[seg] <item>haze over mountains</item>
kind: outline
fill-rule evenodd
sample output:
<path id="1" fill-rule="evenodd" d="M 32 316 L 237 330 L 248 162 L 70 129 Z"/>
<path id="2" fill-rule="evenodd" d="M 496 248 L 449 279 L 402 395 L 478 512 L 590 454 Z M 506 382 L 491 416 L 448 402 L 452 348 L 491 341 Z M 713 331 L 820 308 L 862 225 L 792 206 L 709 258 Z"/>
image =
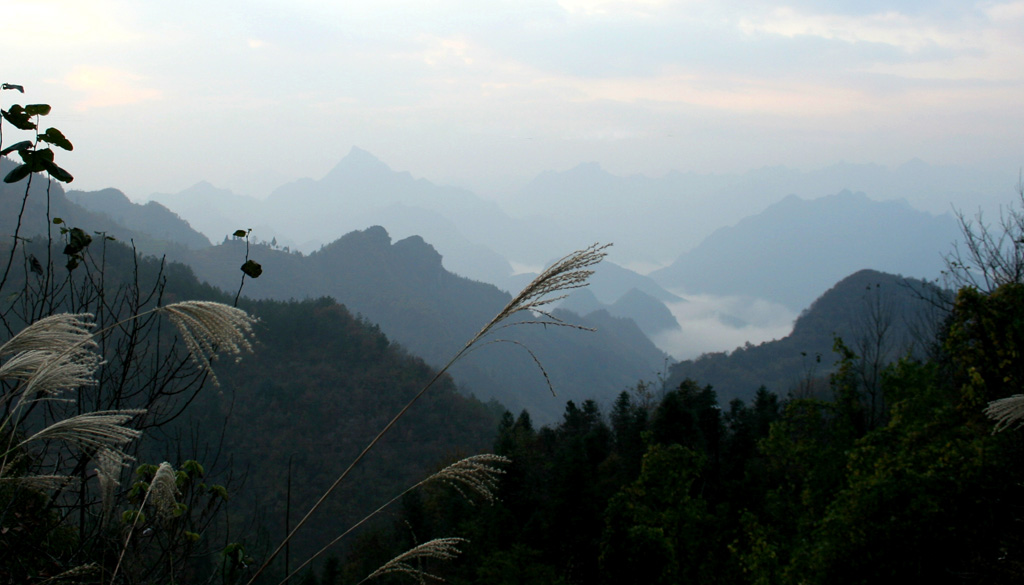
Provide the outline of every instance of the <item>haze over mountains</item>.
<path id="1" fill-rule="evenodd" d="M 510 297 L 533 277 L 533 272 L 562 254 L 595 241 L 616 241 L 609 260 L 598 267 L 590 288 L 576 292 L 560 304 L 568 320 L 600 330 L 594 336 L 572 331 L 543 331 L 512 339 L 537 351 L 560 394 L 554 402 L 529 354 L 489 347 L 454 371 L 457 382 L 484 399 L 496 398 L 511 408 L 530 407 L 541 422 L 558 416 L 563 399 L 610 398 L 639 379 L 652 379 L 666 368 L 666 352 L 681 358 L 786 337 L 797 314 L 846 275 L 866 268 L 928 279 L 938 278 L 943 257 L 959 234 L 953 216 L 917 210 L 904 200 L 878 201 L 868 194 L 843 190 L 807 198 L 791 194 L 765 206 L 771 193 L 808 177 L 815 186 L 852 178 L 858 169 L 890 196 L 908 171 L 840 165 L 812 174 L 770 168 L 737 177 L 672 174 L 659 178 L 612 176 L 593 164 L 540 175 L 512 201 L 491 202 L 463 189 L 436 185 L 393 170 L 367 152 L 355 149 L 321 180 L 306 179 L 285 184 L 261 201 L 201 183 L 175 195 L 158 195 L 147 205 L 133 204 L 119 191 L 53 193 L 55 209 L 78 222 L 132 239 L 143 253 L 157 253 L 190 264 L 201 278 L 229 292 L 237 289 L 245 242 L 226 236 L 237 229 L 253 227 L 252 257 L 264 265 L 264 277 L 246 283 L 245 296 L 281 300 L 332 296 L 433 365 L 440 365 Z M 908 166 L 923 176 L 942 177 L 946 170 L 917 163 Z M 964 197 L 981 183 L 966 181 L 945 186 Z M 664 265 L 647 276 L 625 267 Z"/>
<path id="2" fill-rule="evenodd" d="M 303 179 L 280 186 L 265 200 L 250 198 L 201 183 L 177 194 L 155 194 L 151 197 L 176 212 L 215 242 L 240 227 L 254 228 L 254 237 L 310 252 L 352 230 L 381 224 L 397 240 L 418 234 L 437 248 L 444 258 L 445 267 L 464 276 L 505 286 L 504 280 L 514 272 L 535 270 L 559 254 L 596 241 L 616 242 L 614 262 L 644 272 L 666 266 L 717 230 L 763 211 L 791 194 L 810 201 L 846 190 L 864 192 L 871 201 L 903 199 L 922 212 L 944 214 L 956 206 L 972 214 L 980 204 L 990 210 L 1010 196 L 1015 178 L 929 165 L 915 160 L 894 170 L 874 165 L 841 164 L 808 173 L 782 168 L 766 168 L 740 175 L 707 175 L 672 173 L 658 178 L 613 176 L 591 162 L 563 172 L 545 172 L 511 196 L 496 202 L 463 189 L 437 185 L 394 170 L 368 152 L 355 148 L 321 179 Z M 950 243 L 947 238 L 935 250 L 946 250 Z"/>
<path id="3" fill-rule="evenodd" d="M 959 235 L 951 211 L 955 204 L 970 214 L 987 202 L 1008 200 L 1015 179 L 912 161 L 894 169 L 873 165 L 838 164 L 809 173 L 777 167 L 735 175 L 673 173 L 660 177 L 614 176 L 592 162 L 568 170 L 544 172 L 513 195 L 494 202 L 464 189 L 437 185 L 394 170 L 365 150 L 355 148 L 321 179 L 303 179 L 280 186 L 265 200 L 250 198 L 200 183 L 178 194 L 153 195 L 216 242 L 236 229 L 253 227 L 253 238 L 308 253 L 348 232 L 380 224 L 396 242 L 417 234 L 440 253 L 446 270 L 514 292 L 559 255 L 593 242 L 615 242 L 612 255 L 595 277 L 593 293 L 608 308 L 634 287 L 668 306 L 682 327 L 681 334 L 657 333 L 661 349 L 677 356 L 692 356 L 694 351 L 721 350 L 734 340 L 759 342 L 779 336 L 800 311 L 839 279 L 859 269 L 877 269 L 931 280 L 939 277 L 943 256 Z M 700 314 L 715 331 L 687 329 L 697 307 L 676 304 L 679 294 L 727 297 Z M 695 334 L 720 341 L 702 346 L 685 337 Z"/>
<path id="4" fill-rule="evenodd" d="M 959 237 L 959 225 L 950 214 L 934 216 L 913 209 L 904 201 L 871 201 L 864 193 L 843 192 L 809 201 L 791 195 L 760 213 L 744 219 L 733 226 L 721 228 L 667 267 L 651 273 L 651 277 L 666 287 L 701 293 L 765 298 L 784 305 L 795 311 L 805 308 L 837 280 L 864 268 L 935 279 L 944 267 L 943 256 Z"/>

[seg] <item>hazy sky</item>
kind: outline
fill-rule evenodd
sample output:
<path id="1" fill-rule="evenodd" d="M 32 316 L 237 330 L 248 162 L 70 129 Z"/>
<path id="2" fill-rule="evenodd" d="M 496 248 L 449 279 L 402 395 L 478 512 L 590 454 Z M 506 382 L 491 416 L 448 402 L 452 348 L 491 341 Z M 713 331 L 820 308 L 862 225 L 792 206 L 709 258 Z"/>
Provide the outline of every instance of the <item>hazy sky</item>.
<path id="1" fill-rule="evenodd" d="M 668 170 L 726 172 L 781 164 L 809 170 L 842 160 L 896 165 L 912 158 L 1015 171 L 1024 161 L 1024 1 L 905 0 L 682 1 L 658 0 L 498 0 L 358 1 L 280 0 L 143 2 L 111 0 L 4 0 L 0 50 L 6 56 L 2 82 L 24 84 L 28 93 L 2 92 L 3 104 L 48 102 L 55 107 L 47 123 L 63 129 L 77 149 L 61 159 L 84 190 L 116 185 L 138 200 L 154 191 L 175 192 L 201 180 L 253 194 L 299 176 L 322 177 L 354 144 L 371 151 L 394 168 L 436 181 L 499 188 L 547 169 L 565 169 L 584 161 L 598 161 L 610 172 L 658 174 Z"/>

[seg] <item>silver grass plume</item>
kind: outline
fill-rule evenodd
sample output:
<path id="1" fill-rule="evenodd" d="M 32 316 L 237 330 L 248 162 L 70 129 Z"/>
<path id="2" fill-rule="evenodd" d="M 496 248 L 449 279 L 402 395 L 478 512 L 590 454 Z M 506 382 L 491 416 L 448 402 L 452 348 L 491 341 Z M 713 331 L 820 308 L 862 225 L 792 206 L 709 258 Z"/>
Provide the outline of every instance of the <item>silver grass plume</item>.
<path id="1" fill-rule="evenodd" d="M 121 447 L 141 435 L 141 431 L 124 426 L 132 417 L 147 412 L 142 409 L 99 411 L 74 416 L 56 422 L 41 430 L 19 443 L 19 448 L 33 441 L 58 440 L 75 445 L 86 450 L 110 450 L 121 451 Z"/>
<path id="2" fill-rule="evenodd" d="M 542 272 L 513 298 L 508 304 L 467 343 L 467 347 L 471 346 L 497 326 L 518 313 L 540 314 L 550 319 L 546 321 L 531 320 L 524 323 L 538 323 L 567 326 L 584 329 L 580 326 L 566 324 L 548 312 L 547 306 L 567 297 L 566 291 L 587 286 L 589 277 L 595 272 L 589 268 L 599 263 L 607 254 L 606 250 L 612 244 L 595 244 L 567 255 Z"/>
<path id="3" fill-rule="evenodd" d="M 996 425 L 993 432 L 998 432 L 1007 429 L 1016 423 L 1020 423 L 1024 418 L 1024 394 L 1017 394 L 1012 396 L 990 402 L 984 412 L 990 418 L 996 421 Z"/>
<path id="4" fill-rule="evenodd" d="M 58 489 L 74 481 L 75 477 L 64 475 L 33 475 L 5 476 L 6 469 L 0 469 L 0 483 L 15 484 L 19 486 L 36 490 L 51 490 Z"/>
<path id="5" fill-rule="evenodd" d="M 92 337 L 93 315 L 88 313 L 76 314 L 63 313 L 42 318 L 27 327 L 0 346 L 0 357 L 25 351 L 40 350 L 59 353 L 75 347 L 95 348 L 96 344 Z"/>
<path id="6" fill-rule="evenodd" d="M 120 476 L 127 460 L 132 458 L 125 455 L 122 451 L 113 449 L 100 449 L 93 458 L 97 466 L 96 470 L 97 478 L 99 483 L 102 507 L 101 518 L 101 525 L 106 525 L 112 512 L 117 488 L 120 486 Z"/>
<path id="7" fill-rule="evenodd" d="M 19 403 L 37 396 L 51 397 L 63 390 L 95 383 L 94 374 L 103 361 L 95 351 L 96 344 L 90 331 L 93 326 L 91 314 L 59 314 L 41 319 L 27 327 L 0 346 L 0 356 L 12 356 L 0 366 L 0 379 L 21 380 Z M 11 395 L 4 399 L 9 400 Z"/>
<path id="8" fill-rule="evenodd" d="M 549 305 L 567 297 L 567 291 L 588 286 L 590 277 L 594 272 L 591 267 L 601 262 L 607 254 L 606 250 L 612 244 L 595 244 L 565 256 L 541 273 L 523 289 L 489 322 L 480 330 L 448 364 L 449 366 L 465 354 L 474 350 L 477 343 L 494 330 L 514 325 L 535 324 L 560 326 L 591 331 L 592 329 L 579 325 L 567 323 L 556 317 L 547 309 Z M 540 370 L 550 391 L 556 395 L 547 372 L 538 358 L 531 349 L 518 341 L 506 339 L 497 339 L 488 343 L 508 342 L 521 347 L 528 353 Z M 510 318 L 519 313 L 527 313 L 531 316 L 540 315 L 546 319 L 528 319 L 506 323 Z"/>
<path id="9" fill-rule="evenodd" d="M 503 475 L 505 471 L 495 466 L 497 464 L 509 464 L 511 460 L 502 456 L 491 454 L 479 454 L 462 459 L 433 474 L 422 481 L 416 487 L 437 481 L 450 486 L 472 504 L 473 500 L 466 492 L 474 492 L 490 503 L 496 500 L 495 494 L 498 486 L 498 476 Z"/>
<path id="10" fill-rule="evenodd" d="M 427 578 L 444 581 L 444 579 L 413 566 L 412 562 L 426 559 L 449 560 L 455 559 L 461 552 L 457 547 L 461 544 L 469 541 L 463 538 L 451 537 L 431 540 L 415 547 L 397 556 L 366 577 L 361 583 L 379 576 L 391 573 L 402 573 L 412 576 L 421 584 L 425 583 Z"/>
<path id="11" fill-rule="evenodd" d="M 166 313 L 179 332 L 198 366 L 209 373 L 215 385 L 220 384 L 211 366 L 210 360 L 215 359 L 218 352 L 232 353 L 238 356 L 244 351 L 251 352 L 252 348 L 249 338 L 253 335 L 252 328 L 256 320 L 241 309 L 220 303 L 205 301 L 185 301 L 161 307 L 160 311 Z"/>
<path id="12" fill-rule="evenodd" d="M 173 467 L 168 462 L 164 462 L 159 465 L 149 486 L 147 497 L 155 510 L 159 518 L 166 519 L 173 517 L 177 502 L 178 491 L 177 486 L 177 475 Z"/>
<path id="13" fill-rule="evenodd" d="M 454 463 L 435 473 L 404 491 L 379 507 L 361 520 L 336 537 L 289 574 L 281 583 L 285 583 L 292 577 L 296 575 L 305 567 L 326 552 L 346 536 L 407 494 L 434 481 L 439 481 L 452 487 L 471 504 L 475 503 L 466 491 L 477 493 L 490 503 L 495 502 L 498 480 L 498 476 L 506 472 L 494 465 L 511 463 L 509 458 L 492 454 L 481 454 L 465 458 Z"/>

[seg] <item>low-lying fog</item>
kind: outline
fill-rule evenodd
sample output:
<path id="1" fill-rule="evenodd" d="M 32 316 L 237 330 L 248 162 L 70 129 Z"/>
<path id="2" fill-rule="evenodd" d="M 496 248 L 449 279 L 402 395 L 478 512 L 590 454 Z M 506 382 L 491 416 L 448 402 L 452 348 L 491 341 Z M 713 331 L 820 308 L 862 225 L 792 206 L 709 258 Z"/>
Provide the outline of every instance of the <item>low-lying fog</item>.
<path id="1" fill-rule="evenodd" d="M 666 304 L 680 324 L 681 329 L 656 335 L 651 339 L 657 346 L 677 360 L 691 359 L 708 352 L 730 351 L 749 342 L 756 345 L 762 342 L 785 337 L 792 331 L 793 324 L 798 314 L 784 306 L 764 300 L 745 297 L 720 297 L 708 295 L 688 295 L 673 291 L 684 298 L 685 302 Z"/>

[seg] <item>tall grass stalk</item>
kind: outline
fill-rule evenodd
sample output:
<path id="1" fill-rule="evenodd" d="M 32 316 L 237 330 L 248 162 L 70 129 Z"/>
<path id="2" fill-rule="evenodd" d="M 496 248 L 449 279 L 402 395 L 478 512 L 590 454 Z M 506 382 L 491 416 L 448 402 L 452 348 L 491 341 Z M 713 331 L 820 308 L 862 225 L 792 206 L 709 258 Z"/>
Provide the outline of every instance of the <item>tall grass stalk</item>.
<path id="1" fill-rule="evenodd" d="M 0 425 L 0 434 L 7 435 L 8 443 L 0 462 L 0 477 L 11 453 L 35 441 L 56 440 L 98 452 L 112 450 L 123 455 L 120 448 L 142 433 L 124 426 L 132 417 L 146 413 L 140 409 L 126 409 L 85 413 L 55 422 L 16 444 L 17 426 L 22 408 L 35 399 L 56 400 L 64 391 L 95 383 L 94 374 L 103 362 L 96 352 L 96 338 L 105 332 L 153 313 L 166 313 L 177 328 L 198 367 L 212 375 L 211 362 L 219 352 L 238 354 L 252 349 L 249 340 L 255 320 L 242 310 L 217 302 L 185 301 L 139 313 L 94 333 L 93 314 L 58 314 L 41 319 L 27 327 L 0 346 L 0 357 L 10 356 L 0 367 L 0 378 L 17 382 L 15 388 L 0 399 L 0 404 L 9 404 L 17 396 L 17 401 Z"/>
<path id="2" fill-rule="evenodd" d="M 60 400 L 63 393 L 95 382 L 95 373 L 103 362 L 97 352 L 96 338 L 105 332 L 152 313 L 166 313 L 189 348 L 196 366 L 212 375 L 211 362 L 219 352 L 238 354 L 252 348 L 249 340 L 255 320 L 242 310 L 219 303 L 185 301 L 139 313 L 94 333 L 93 314 L 57 314 L 36 321 L 0 345 L 0 358 L 8 357 L 0 367 L 0 380 L 13 381 L 13 388 L 0 397 L 0 404 L 9 410 L 0 424 L 0 434 L 8 442 L 0 451 L 0 481 L 18 482 L 21 486 L 42 489 L 59 486 L 71 480 L 70 476 L 37 474 L 18 472 L 12 477 L 13 461 L 24 457 L 23 452 L 33 444 L 54 442 L 76 448 L 88 454 L 96 463 L 102 498 L 101 524 L 105 524 L 111 512 L 112 496 L 125 461 L 130 458 L 122 449 L 142 434 L 140 430 L 127 426 L 130 420 L 146 413 L 146 409 L 128 409 L 88 412 L 60 419 L 21 440 L 17 427 L 26 406 L 37 401 Z M 165 463 L 160 466 L 143 502 L 143 507 L 152 494 L 158 515 L 170 516 L 175 506 L 175 474 L 170 465 Z M 111 580 L 115 580 L 141 514 L 141 509 L 136 515 L 119 555 Z M 62 574 L 61 578 L 70 578 L 96 568 L 90 564 Z"/>
<path id="3" fill-rule="evenodd" d="M 505 472 L 495 465 L 511 463 L 511 459 L 493 454 L 479 454 L 462 459 L 446 467 L 407 489 L 379 507 L 343 532 L 315 553 L 280 581 L 279 585 L 283 585 L 314 561 L 351 533 L 411 492 L 430 483 L 439 482 L 451 486 L 472 504 L 472 500 L 466 492 L 473 492 L 489 502 L 494 502 L 498 476 Z"/>
<path id="4" fill-rule="evenodd" d="M 593 273 L 592 267 L 599 263 L 607 254 L 606 250 L 611 244 L 595 244 L 565 256 L 541 273 L 523 289 L 453 356 L 409 401 L 378 433 L 322 494 L 308 511 L 254 573 L 247 583 L 251 585 L 267 568 L 291 540 L 362 460 L 425 393 L 448 372 L 453 365 L 482 343 L 506 341 L 487 339 L 493 332 L 513 325 L 536 324 L 563 326 L 581 329 L 587 328 L 565 322 L 551 314 L 549 308 L 551 304 L 566 297 L 569 291 L 587 286 L 588 280 Z M 521 314 L 529 315 L 528 319 L 517 321 L 511 319 Z M 530 351 L 531 357 L 539 364 L 535 355 Z"/>

